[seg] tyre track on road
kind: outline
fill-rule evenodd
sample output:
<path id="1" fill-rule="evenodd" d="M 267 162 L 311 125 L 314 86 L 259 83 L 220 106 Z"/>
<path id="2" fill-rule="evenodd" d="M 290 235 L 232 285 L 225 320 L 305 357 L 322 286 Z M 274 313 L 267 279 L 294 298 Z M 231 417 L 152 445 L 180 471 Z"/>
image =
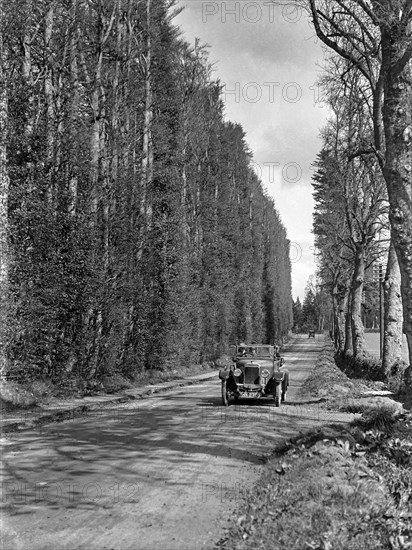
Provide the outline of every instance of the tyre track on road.
<path id="1" fill-rule="evenodd" d="M 221 407 L 219 380 L 173 390 L 146 399 L 118 405 L 115 410 L 105 409 L 96 417 L 77 418 L 60 424 L 53 424 L 20 434 L 11 434 L 3 456 L 3 549 L 51 550 L 68 549 L 106 550 L 192 550 L 212 548 L 221 535 L 231 511 L 252 486 L 262 471 L 264 459 L 278 443 L 305 430 L 330 421 L 327 413 L 316 409 L 316 404 L 299 400 L 299 388 L 312 369 L 321 348 L 321 342 L 295 339 L 284 354 L 291 381 L 286 404 L 276 409 L 272 400 L 245 402 L 227 408 Z M 349 421 L 352 415 L 340 415 L 340 421 Z"/>

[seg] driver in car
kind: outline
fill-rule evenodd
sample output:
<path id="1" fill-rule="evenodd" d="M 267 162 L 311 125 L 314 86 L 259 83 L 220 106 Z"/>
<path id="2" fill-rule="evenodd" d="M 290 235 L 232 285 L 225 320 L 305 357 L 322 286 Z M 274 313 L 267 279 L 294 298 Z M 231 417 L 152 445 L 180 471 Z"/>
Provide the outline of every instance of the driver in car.
<path id="1" fill-rule="evenodd" d="M 246 350 L 246 344 L 244 343 L 240 343 L 238 349 L 238 354 L 243 357 L 246 356 L 247 351 Z"/>

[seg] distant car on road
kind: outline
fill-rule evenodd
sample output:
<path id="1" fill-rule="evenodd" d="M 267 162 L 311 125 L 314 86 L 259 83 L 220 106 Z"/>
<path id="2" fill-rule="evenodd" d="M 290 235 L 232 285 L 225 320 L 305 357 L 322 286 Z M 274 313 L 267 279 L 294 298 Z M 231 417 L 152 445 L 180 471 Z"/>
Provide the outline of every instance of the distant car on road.
<path id="1" fill-rule="evenodd" d="M 236 347 L 235 355 L 232 359 L 233 365 L 220 370 L 219 377 L 222 382 L 222 404 L 227 407 L 231 399 L 272 397 L 277 407 L 285 400 L 289 381 L 289 373 L 283 369 L 284 358 L 280 357 L 278 346 L 259 344 L 241 344 Z"/>
<path id="2" fill-rule="evenodd" d="M 308 338 L 314 337 L 312 338 L 315 338 L 315 330 L 311 329 L 310 331 L 309 329 Z"/>

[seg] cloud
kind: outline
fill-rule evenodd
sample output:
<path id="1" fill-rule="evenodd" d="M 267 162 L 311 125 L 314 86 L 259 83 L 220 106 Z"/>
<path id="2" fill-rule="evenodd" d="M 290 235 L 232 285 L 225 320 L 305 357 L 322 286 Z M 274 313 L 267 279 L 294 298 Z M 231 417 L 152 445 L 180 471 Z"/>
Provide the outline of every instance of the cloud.
<path id="1" fill-rule="evenodd" d="M 298 8 L 277 6 L 268 2 L 228 1 L 222 2 L 193 0 L 181 3 L 187 7 L 178 18 L 178 23 L 184 27 L 186 34 L 193 36 L 197 31 L 199 37 L 213 45 L 212 57 L 219 56 L 219 61 L 224 62 L 228 59 L 233 60 L 233 56 L 238 59 L 248 53 L 262 63 L 266 61 L 272 64 L 281 64 L 295 68 L 299 67 L 310 73 L 311 60 L 316 61 L 320 47 L 315 37 L 306 13 Z"/>
<path id="2" fill-rule="evenodd" d="M 192 43 L 197 36 L 201 42 L 210 44 L 210 61 L 216 61 L 214 76 L 227 86 L 223 94 L 226 118 L 241 124 L 246 134 L 246 140 L 253 154 L 257 170 L 264 186 L 273 198 L 291 241 L 301 248 L 300 259 L 292 261 L 293 295 L 302 297 L 307 280 L 316 269 L 313 253 L 312 215 L 313 207 L 312 187 L 310 183 L 313 163 L 320 148 L 319 131 L 328 117 L 328 109 L 319 102 L 319 93 L 316 82 L 323 53 L 321 46 L 317 43 L 305 13 L 290 6 L 275 6 L 269 2 L 225 1 L 187 0 L 181 4 L 188 6 L 175 21 L 183 29 L 185 38 Z"/>

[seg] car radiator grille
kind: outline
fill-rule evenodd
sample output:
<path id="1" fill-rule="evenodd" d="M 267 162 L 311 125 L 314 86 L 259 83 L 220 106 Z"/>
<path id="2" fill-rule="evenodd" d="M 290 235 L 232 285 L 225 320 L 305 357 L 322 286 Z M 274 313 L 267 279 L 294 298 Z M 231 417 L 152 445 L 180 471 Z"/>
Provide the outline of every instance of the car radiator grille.
<path id="1" fill-rule="evenodd" d="M 260 371 L 259 367 L 255 366 L 247 366 L 245 367 L 244 380 L 244 384 L 260 384 Z"/>

